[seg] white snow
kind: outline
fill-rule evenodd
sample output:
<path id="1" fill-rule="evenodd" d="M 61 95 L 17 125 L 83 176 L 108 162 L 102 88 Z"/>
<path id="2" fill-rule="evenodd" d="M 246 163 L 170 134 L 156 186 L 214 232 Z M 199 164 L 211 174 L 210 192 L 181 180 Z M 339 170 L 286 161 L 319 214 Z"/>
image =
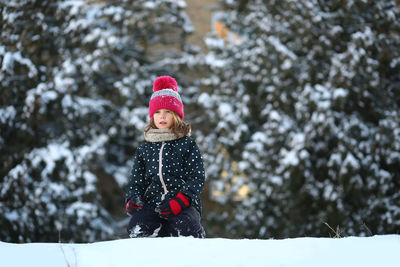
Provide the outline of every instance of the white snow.
<path id="1" fill-rule="evenodd" d="M 16 116 L 17 112 L 15 108 L 16 107 L 10 106 L 6 106 L 8 107 L 0 108 L 0 123 L 5 123 L 6 121 L 10 121 L 14 120 L 15 116 Z"/>
<path id="2" fill-rule="evenodd" d="M 290 59 L 295 60 L 297 59 L 297 56 L 291 51 L 282 43 L 281 43 L 279 39 L 273 36 L 269 36 L 268 39 L 269 43 L 273 45 L 277 51 L 283 54 L 288 56 Z"/>
<path id="3" fill-rule="evenodd" d="M 3 71 L 7 72 L 10 74 L 14 74 L 14 63 L 17 62 L 28 67 L 29 71 L 28 73 L 28 77 L 32 78 L 32 77 L 36 76 L 38 72 L 35 66 L 29 58 L 24 58 L 19 50 L 16 52 L 7 52 L 5 53 L 3 58 L 2 63 L 0 70 Z"/>
<path id="4" fill-rule="evenodd" d="M 383 235 L 370 237 L 322 238 L 308 238 L 310 237 L 278 240 L 254 240 L 244 239 L 238 240 L 215 238 L 217 239 L 173 238 L 151 238 L 125 239 L 86 244 L 39 243 L 21 244 L 15 244 L 0 242 L 0 255 L 2 266 L 25 267 L 60 267 L 69 266 L 73 267 L 144 266 L 175 266 L 266 266 L 327 267 L 332 266 L 339 267 L 353 266 L 374 267 L 379 266 L 392 267 L 399 267 L 400 235 Z"/>
<path id="5" fill-rule="evenodd" d="M 226 60 L 221 59 L 216 56 L 214 55 L 216 54 L 209 53 L 205 56 L 205 60 L 207 64 L 216 68 L 220 68 L 224 67 L 227 63 Z M 209 40 L 207 41 L 206 39 L 206 42 L 209 46 Z M 213 44 L 217 46 L 215 43 Z"/>

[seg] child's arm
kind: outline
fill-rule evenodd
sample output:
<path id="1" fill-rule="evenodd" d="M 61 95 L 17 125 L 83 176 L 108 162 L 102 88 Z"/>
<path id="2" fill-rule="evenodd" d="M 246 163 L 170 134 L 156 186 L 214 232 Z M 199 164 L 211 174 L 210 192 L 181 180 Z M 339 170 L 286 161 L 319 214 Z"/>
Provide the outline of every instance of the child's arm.
<path id="1" fill-rule="evenodd" d="M 191 140 L 190 146 L 191 146 L 189 150 L 188 155 L 186 162 L 186 173 L 187 181 L 181 191 L 184 195 L 188 196 L 190 199 L 194 199 L 198 198 L 200 194 L 203 189 L 205 181 L 205 174 L 203 162 L 201 154 L 199 149 L 195 141 Z"/>
<path id="2" fill-rule="evenodd" d="M 140 200 L 141 202 L 145 191 L 145 165 L 139 149 L 137 149 L 135 157 L 134 162 L 128 182 L 125 198 L 125 202 L 126 204 L 129 200 L 133 200 L 135 201 Z"/>

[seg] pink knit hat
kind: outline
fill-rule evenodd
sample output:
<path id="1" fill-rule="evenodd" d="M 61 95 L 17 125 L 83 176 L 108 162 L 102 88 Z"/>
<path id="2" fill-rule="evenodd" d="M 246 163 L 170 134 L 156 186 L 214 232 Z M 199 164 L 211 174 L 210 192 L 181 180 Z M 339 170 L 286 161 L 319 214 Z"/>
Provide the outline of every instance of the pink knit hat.
<path id="1" fill-rule="evenodd" d="M 177 83 L 175 79 L 169 76 L 160 76 L 154 81 L 153 86 L 153 93 L 150 100 L 149 107 L 149 113 L 150 119 L 156 111 L 162 109 L 167 109 L 173 111 L 179 115 L 183 120 L 184 116 L 183 104 L 180 96 L 178 92 L 178 88 Z"/>

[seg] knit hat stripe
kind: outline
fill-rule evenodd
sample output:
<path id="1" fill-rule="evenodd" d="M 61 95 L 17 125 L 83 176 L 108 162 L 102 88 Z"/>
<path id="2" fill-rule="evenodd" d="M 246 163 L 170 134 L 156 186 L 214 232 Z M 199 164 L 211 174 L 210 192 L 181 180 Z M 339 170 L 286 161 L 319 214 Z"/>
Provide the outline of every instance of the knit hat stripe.
<path id="1" fill-rule="evenodd" d="M 153 93 L 150 100 L 158 96 L 171 96 L 177 98 L 181 103 L 182 101 L 180 95 L 175 91 L 173 89 L 165 88 L 167 89 L 160 90 Z"/>

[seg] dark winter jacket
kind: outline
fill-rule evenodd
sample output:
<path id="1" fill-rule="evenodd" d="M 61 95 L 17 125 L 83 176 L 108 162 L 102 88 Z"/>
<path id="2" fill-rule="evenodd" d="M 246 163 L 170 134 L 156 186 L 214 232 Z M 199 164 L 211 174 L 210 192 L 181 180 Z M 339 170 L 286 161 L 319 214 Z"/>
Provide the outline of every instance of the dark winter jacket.
<path id="1" fill-rule="evenodd" d="M 139 199 L 146 203 L 157 205 L 162 201 L 163 193 L 166 199 L 170 199 L 180 192 L 187 196 L 191 199 L 191 205 L 201 213 L 201 207 L 200 194 L 203 188 L 205 180 L 205 173 L 202 158 L 198 147 L 194 139 L 187 137 L 183 137 L 175 140 L 162 142 L 147 142 L 141 145 L 137 150 L 126 193 L 126 201 L 131 200 Z M 160 176 L 160 168 L 161 170 L 161 179 Z"/>

